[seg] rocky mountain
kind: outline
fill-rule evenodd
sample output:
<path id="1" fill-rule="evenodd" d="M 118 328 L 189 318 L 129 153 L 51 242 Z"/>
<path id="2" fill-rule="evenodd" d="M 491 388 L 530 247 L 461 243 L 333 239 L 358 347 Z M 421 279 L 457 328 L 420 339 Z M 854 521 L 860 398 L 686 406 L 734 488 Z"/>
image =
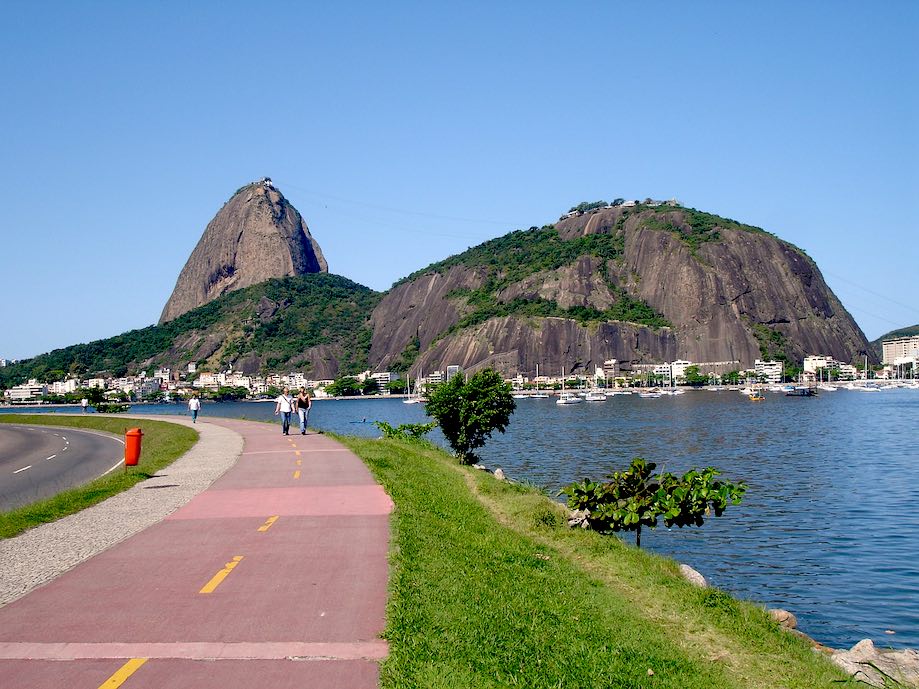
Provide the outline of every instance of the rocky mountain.
<path id="1" fill-rule="evenodd" d="M 687 359 L 697 362 L 725 362 L 725 367 L 750 368 L 756 358 L 770 357 L 799 363 L 806 354 L 821 353 L 848 362 L 870 347 L 863 333 L 826 284 L 815 264 L 803 251 L 758 228 L 684 207 L 642 205 L 599 209 L 562 218 L 556 225 L 515 232 L 423 269 L 393 287 L 373 312 L 370 363 L 379 370 L 410 365 L 413 374 L 457 364 L 471 370 L 489 364 L 507 373 L 534 374 L 537 363 L 547 373 L 590 371 L 607 359 L 638 363 Z"/>
<path id="2" fill-rule="evenodd" d="M 165 323 L 226 293 L 260 283 L 273 278 L 329 271 L 326 260 L 299 213 L 270 181 L 266 178 L 261 181 L 244 186 L 233 195 L 210 222 L 181 272 L 173 292 L 163 310 L 159 323 Z"/>

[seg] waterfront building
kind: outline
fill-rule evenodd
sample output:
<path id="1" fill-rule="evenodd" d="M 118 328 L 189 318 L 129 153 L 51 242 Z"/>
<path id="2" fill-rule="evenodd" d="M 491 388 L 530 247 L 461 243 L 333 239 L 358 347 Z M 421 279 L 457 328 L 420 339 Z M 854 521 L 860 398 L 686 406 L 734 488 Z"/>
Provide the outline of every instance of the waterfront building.
<path id="1" fill-rule="evenodd" d="M 693 362 L 686 360 L 676 360 L 670 364 L 672 377 L 674 381 L 685 377 L 685 372 L 688 367 L 693 365 Z"/>
<path id="2" fill-rule="evenodd" d="M 48 389 L 47 385 L 40 383 L 35 379 L 29 379 L 27 383 L 11 387 L 7 392 L 7 394 L 11 402 L 21 402 L 37 400 L 48 394 Z"/>
<path id="3" fill-rule="evenodd" d="M 610 379 L 616 378 L 619 374 L 620 370 L 618 359 L 610 359 L 603 362 L 602 369 L 603 378 Z"/>
<path id="4" fill-rule="evenodd" d="M 770 384 L 776 384 L 782 382 L 783 374 L 783 364 L 779 361 L 767 361 L 756 359 L 754 363 L 754 373 L 757 379 L 763 380 Z"/>
<path id="5" fill-rule="evenodd" d="M 858 375 L 858 371 L 855 366 L 848 364 L 839 364 L 838 368 L 839 374 L 839 380 L 855 380 Z"/>
<path id="6" fill-rule="evenodd" d="M 831 356 L 819 355 L 811 355 L 804 358 L 803 369 L 805 373 L 816 374 L 819 369 L 838 369 L 841 363 L 837 361 Z"/>
<path id="7" fill-rule="evenodd" d="M 51 384 L 50 393 L 57 395 L 62 395 L 74 392 L 79 388 L 79 381 L 76 379 L 70 379 L 63 381 L 57 381 Z"/>
<path id="8" fill-rule="evenodd" d="M 446 371 L 445 380 L 449 380 L 454 376 L 462 373 L 462 367 L 457 365 L 448 365 Z"/>
<path id="9" fill-rule="evenodd" d="M 882 341 L 882 364 L 902 365 L 897 363 L 897 359 L 909 359 L 914 360 L 919 359 L 919 335 L 911 336 Z"/>
<path id="10" fill-rule="evenodd" d="M 373 373 L 370 377 L 377 382 L 378 387 L 381 393 L 388 394 L 390 383 L 395 379 L 393 373 L 387 371 L 385 372 Z"/>

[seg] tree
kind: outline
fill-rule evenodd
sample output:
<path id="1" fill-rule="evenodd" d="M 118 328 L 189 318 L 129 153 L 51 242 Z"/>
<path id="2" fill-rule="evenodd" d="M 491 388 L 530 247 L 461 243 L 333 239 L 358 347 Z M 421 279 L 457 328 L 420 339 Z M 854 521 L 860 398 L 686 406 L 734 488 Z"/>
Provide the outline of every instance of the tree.
<path id="1" fill-rule="evenodd" d="M 568 496 L 568 505 L 573 509 L 588 510 L 587 521 L 592 528 L 603 533 L 633 530 L 636 534 L 636 546 L 640 547 L 642 525 L 655 529 L 662 516 L 666 527 L 701 526 L 710 514 L 720 517 L 729 504 L 739 505 L 746 490 L 745 484 L 716 480 L 720 472 L 710 466 L 702 470 L 692 469 L 679 478 L 669 472 L 653 477 L 656 464 L 646 462 L 641 458 L 634 458 L 628 470 L 613 473 L 606 484 L 587 480 L 571 484 L 561 491 Z"/>
<path id="2" fill-rule="evenodd" d="M 363 382 L 361 388 L 361 394 L 366 395 L 371 395 L 378 394 L 380 390 L 378 381 L 372 378 L 366 378 Z"/>
<path id="3" fill-rule="evenodd" d="M 388 388 L 391 394 L 403 394 L 407 391 L 406 382 L 401 379 L 397 379 L 390 382 Z"/>
<path id="4" fill-rule="evenodd" d="M 444 435 L 463 464 L 473 464 L 476 459 L 475 450 L 483 446 L 494 430 L 504 432 L 516 407 L 510 387 L 495 370 L 489 368 L 474 374 L 466 383 L 460 375 L 452 377 L 448 382 L 437 385 L 429 395 L 426 405 L 427 414 L 436 419 Z"/>
<path id="5" fill-rule="evenodd" d="M 683 377 L 684 382 L 688 385 L 693 386 L 702 386 L 708 383 L 708 377 L 700 373 L 700 368 L 696 365 L 691 365 L 686 367 Z"/>
<path id="6" fill-rule="evenodd" d="M 361 392 L 361 385 L 354 377 L 344 377 L 338 379 L 331 384 L 326 386 L 325 390 L 329 395 L 338 397 L 351 396 L 358 396 Z"/>

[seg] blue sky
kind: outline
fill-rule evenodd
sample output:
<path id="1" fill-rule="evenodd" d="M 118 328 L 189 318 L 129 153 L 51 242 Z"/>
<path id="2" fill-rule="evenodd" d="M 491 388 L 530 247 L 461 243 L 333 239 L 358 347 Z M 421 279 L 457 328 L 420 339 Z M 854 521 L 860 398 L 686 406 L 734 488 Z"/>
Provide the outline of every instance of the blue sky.
<path id="1" fill-rule="evenodd" d="M 237 187 L 268 174 L 302 213 L 334 272 L 379 290 L 420 267 L 510 230 L 548 223 L 582 200 L 675 197 L 687 205 L 763 227 L 805 249 L 869 338 L 919 321 L 919 40 L 919 2 L 748 2 L 587 2 L 347 3 L 155 2 L 18 3 L 6 6 L 0 30 L 0 226 L 2 283 L 0 357 L 20 358 L 154 323 L 206 224 Z"/>

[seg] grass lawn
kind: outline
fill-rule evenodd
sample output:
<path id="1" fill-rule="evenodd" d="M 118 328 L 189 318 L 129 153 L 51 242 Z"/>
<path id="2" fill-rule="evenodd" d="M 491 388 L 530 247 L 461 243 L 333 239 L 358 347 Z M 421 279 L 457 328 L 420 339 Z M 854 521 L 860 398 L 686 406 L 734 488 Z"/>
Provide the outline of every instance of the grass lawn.
<path id="1" fill-rule="evenodd" d="M 127 489 L 167 466 L 188 451 L 199 438 L 195 430 L 169 422 L 89 415 L 68 417 L 45 414 L 0 414 L 0 423 L 59 426 L 105 431 L 122 437 L 126 428 L 139 427 L 144 432 L 140 464 L 127 472 L 115 471 L 87 484 L 63 492 L 53 497 L 0 514 L 0 538 L 9 538 L 37 525 L 53 521 L 91 506 Z"/>
<path id="2" fill-rule="evenodd" d="M 392 525 L 390 596 L 385 633 L 391 652 L 381 669 L 382 687 L 521 687 L 534 688 L 669 687 L 675 689 L 786 688 L 837 687 L 851 684 L 844 675 L 797 637 L 780 630 L 759 607 L 738 601 L 716 589 L 697 589 L 680 578 L 675 562 L 639 550 L 613 537 L 566 528 L 564 508 L 533 489 L 495 480 L 490 474 L 458 465 L 447 453 L 431 447 L 401 441 L 339 438 L 366 462 L 396 504 Z"/>

